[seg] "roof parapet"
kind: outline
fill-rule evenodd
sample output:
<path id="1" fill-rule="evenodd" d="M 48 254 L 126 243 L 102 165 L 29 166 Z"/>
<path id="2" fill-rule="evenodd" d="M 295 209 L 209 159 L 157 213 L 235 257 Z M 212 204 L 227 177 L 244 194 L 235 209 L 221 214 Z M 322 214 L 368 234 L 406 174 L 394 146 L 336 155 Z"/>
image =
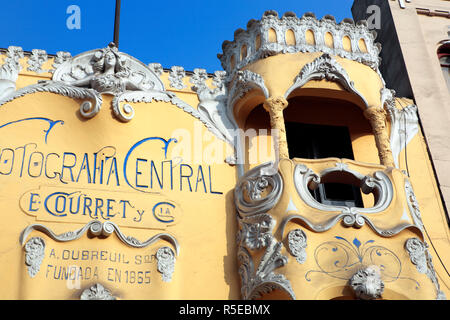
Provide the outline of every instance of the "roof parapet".
<path id="1" fill-rule="evenodd" d="M 286 12 L 280 19 L 276 11 L 271 10 L 265 12 L 260 20 L 250 20 L 247 24 L 247 30 L 239 29 L 234 32 L 234 41 L 224 41 L 222 47 L 223 53 L 218 55 L 224 69 L 230 75 L 249 64 L 264 58 L 283 53 L 312 52 L 322 52 L 338 56 L 362 63 L 369 66 L 376 71 L 380 63 L 381 44 L 375 42 L 376 32 L 369 30 L 366 20 L 355 23 L 352 19 L 347 18 L 338 23 L 332 15 L 325 15 L 322 19 L 318 20 L 313 13 L 307 12 L 299 19 L 294 12 Z M 314 34 L 314 43 L 308 42 L 306 34 L 308 30 Z M 334 41 L 332 47 L 328 45 L 325 37 L 328 32 Z M 345 48 L 343 42 L 344 36 L 350 39 L 351 48 Z M 288 41 L 286 36 L 287 32 L 293 33 L 295 39 Z M 360 44 L 364 40 L 364 45 Z"/>

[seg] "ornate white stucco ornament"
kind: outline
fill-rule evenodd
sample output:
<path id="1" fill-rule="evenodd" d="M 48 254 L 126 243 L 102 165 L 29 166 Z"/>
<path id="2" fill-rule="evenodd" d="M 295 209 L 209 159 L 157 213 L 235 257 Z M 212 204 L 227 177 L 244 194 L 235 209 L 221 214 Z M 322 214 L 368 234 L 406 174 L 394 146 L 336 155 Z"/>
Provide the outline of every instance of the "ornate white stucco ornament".
<path id="1" fill-rule="evenodd" d="M 288 234 L 288 247 L 290 252 L 296 259 L 299 264 L 301 264 L 305 262 L 307 258 L 306 250 L 305 250 L 307 246 L 307 237 L 303 230 L 299 229 L 291 230 Z"/>
<path id="2" fill-rule="evenodd" d="M 44 258 L 45 252 L 45 242 L 43 238 L 38 237 L 34 237 L 27 241 L 24 248 L 25 250 L 25 262 L 27 266 L 29 276 L 32 278 L 36 276 L 40 269 L 41 264 Z"/>
<path id="3" fill-rule="evenodd" d="M 18 60 L 24 57 L 23 51 L 21 47 L 11 46 L 7 50 L 5 59 L 3 65 L 0 66 L 0 101 L 15 91 L 16 83 L 21 67 Z"/>
<path id="4" fill-rule="evenodd" d="M 154 90 L 165 91 L 162 83 L 148 67 L 132 57 L 124 53 L 118 51 L 114 43 L 110 43 L 107 48 L 85 52 L 61 64 L 54 73 L 52 81 L 62 81 L 73 86 L 91 88 L 100 93 L 107 93 L 115 95 L 128 90 Z"/>
<path id="5" fill-rule="evenodd" d="M 417 112 L 418 110 L 416 105 L 411 104 L 401 109 L 396 108 L 396 93 L 394 90 L 383 87 L 380 92 L 381 100 L 381 105 L 387 112 L 391 123 L 390 144 L 396 168 L 399 168 L 399 156 L 401 152 L 415 136 L 419 130 L 419 121 Z"/>
<path id="6" fill-rule="evenodd" d="M 403 150 L 419 131 L 419 123 L 416 105 L 410 105 L 402 109 L 387 109 L 391 120 L 391 128 L 390 143 L 393 156 L 396 167 L 399 168 L 399 156 L 402 150 Z"/>
<path id="7" fill-rule="evenodd" d="M 235 145 L 235 137 L 233 133 L 237 127 L 229 118 L 227 112 L 227 107 L 228 91 L 225 83 L 226 79 L 226 71 L 215 71 L 213 79 L 213 84 L 215 88 L 211 89 L 206 83 L 208 76 L 205 69 L 195 69 L 194 73 L 191 77 L 190 82 L 194 84 L 192 88 L 198 95 L 199 102 L 197 109 L 201 116 L 209 122 L 212 128 L 210 129 L 215 135 L 233 146 Z"/>
<path id="8" fill-rule="evenodd" d="M 85 289 L 82 293 L 80 297 L 81 300 L 116 300 L 116 297 L 111 294 L 111 292 L 102 285 L 100 283 L 96 283 L 96 284 L 87 289 Z"/>
<path id="9" fill-rule="evenodd" d="M 72 58 L 71 54 L 68 52 L 62 51 L 58 51 L 56 54 L 56 56 L 52 65 L 53 68 L 55 69 L 50 70 L 51 73 L 55 73 L 54 72 L 60 65 L 66 61 L 67 61 Z"/>
<path id="10" fill-rule="evenodd" d="M 312 80 L 320 80 L 325 79 L 329 81 L 333 81 L 338 82 L 348 91 L 355 94 L 360 97 L 366 107 L 368 108 L 368 103 L 362 94 L 355 88 L 354 83 L 350 78 L 348 74 L 342 66 L 333 58 L 329 54 L 325 53 L 324 54 L 304 66 L 296 77 L 292 86 L 285 92 L 285 98 L 288 98 L 291 93 L 296 89 L 300 88 L 308 82 Z"/>
<path id="11" fill-rule="evenodd" d="M 48 56 L 45 50 L 39 49 L 33 49 L 30 57 L 28 60 L 28 66 L 27 71 L 32 71 L 38 73 L 42 73 L 50 71 L 48 70 L 44 70 L 43 71 L 42 66 L 47 60 Z"/>
<path id="12" fill-rule="evenodd" d="M 162 280 L 165 282 L 169 282 L 172 280 L 172 276 L 175 268 L 175 264 L 176 260 L 175 255 L 172 249 L 168 247 L 162 247 L 157 250 L 156 257 L 157 261 L 157 269 L 162 275 Z"/>
<path id="13" fill-rule="evenodd" d="M 183 78 L 186 76 L 184 68 L 180 66 L 173 66 L 170 71 L 169 76 L 170 86 L 176 89 L 180 90 L 186 87 L 186 86 L 183 82 Z"/>
<path id="14" fill-rule="evenodd" d="M 356 297 L 363 300 L 371 300 L 381 298 L 384 288 L 384 283 L 381 278 L 380 269 L 378 266 L 368 266 L 367 268 L 359 270 L 354 274 L 350 280 L 350 284 L 355 293 Z"/>
<path id="15" fill-rule="evenodd" d="M 288 263 L 288 257 L 282 254 L 283 244 L 275 239 L 273 232 L 276 222 L 267 212 L 276 205 L 283 191 L 283 181 L 278 171 L 272 175 L 264 175 L 267 168 L 272 166 L 272 163 L 265 163 L 249 171 L 239 180 L 234 191 L 236 208 L 238 212 L 238 221 L 240 228 L 237 235 L 238 249 L 239 272 L 241 279 L 241 293 L 243 300 L 256 299 L 274 290 L 279 290 L 287 294 L 290 298 L 295 299 L 295 294 L 288 279 L 283 275 L 275 271 Z M 259 258 L 254 259 L 256 250 L 263 255 Z"/>
<path id="16" fill-rule="evenodd" d="M 108 237 L 114 233 L 125 244 L 131 247 L 138 248 L 144 248 L 160 240 L 164 240 L 172 244 L 175 250 L 177 256 L 179 253 L 180 247 L 178 242 L 175 237 L 167 233 L 159 233 L 150 237 L 145 241 L 141 241 L 132 236 L 127 236 L 123 234 L 118 225 L 110 221 L 103 222 L 103 223 L 97 220 L 92 220 L 83 227 L 74 231 L 69 231 L 59 234 L 54 233 L 53 231 L 46 226 L 41 224 L 31 224 L 24 229 L 20 237 L 20 244 L 24 244 L 29 234 L 33 231 L 38 231 L 44 233 L 54 241 L 63 242 L 70 242 L 78 239 L 88 232 L 90 235 L 98 237 Z"/>
<path id="17" fill-rule="evenodd" d="M 426 275 L 431 281 L 435 285 L 436 291 L 436 300 L 447 300 L 444 292 L 440 290 L 440 286 L 434 268 L 432 261 L 432 258 L 428 250 L 428 245 L 426 242 L 422 242 L 419 238 L 410 238 L 406 240 L 406 241 L 404 246 L 410 257 L 411 263 L 415 265 L 418 272 Z"/>

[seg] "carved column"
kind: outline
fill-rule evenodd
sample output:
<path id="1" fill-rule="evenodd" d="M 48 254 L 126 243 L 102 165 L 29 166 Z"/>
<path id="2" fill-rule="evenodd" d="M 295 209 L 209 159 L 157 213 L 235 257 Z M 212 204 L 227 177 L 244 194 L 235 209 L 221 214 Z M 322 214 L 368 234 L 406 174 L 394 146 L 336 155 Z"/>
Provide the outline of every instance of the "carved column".
<path id="1" fill-rule="evenodd" d="M 392 153 L 390 145 L 390 141 L 386 127 L 386 113 L 384 109 L 372 106 L 364 111 L 364 115 L 369 121 L 372 127 L 381 164 L 388 166 L 395 167 Z"/>
<path id="2" fill-rule="evenodd" d="M 285 125 L 284 120 L 283 111 L 288 105 L 287 101 L 284 97 L 278 96 L 280 97 L 271 97 L 267 99 L 264 103 L 264 108 L 269 112 L 271 124 L 271 128 L 277 130 L 278 134 L 276 144 L 278 146 L 279 154 L 279 158 L 289 158 L 289 155 L 287 141 Z"/>

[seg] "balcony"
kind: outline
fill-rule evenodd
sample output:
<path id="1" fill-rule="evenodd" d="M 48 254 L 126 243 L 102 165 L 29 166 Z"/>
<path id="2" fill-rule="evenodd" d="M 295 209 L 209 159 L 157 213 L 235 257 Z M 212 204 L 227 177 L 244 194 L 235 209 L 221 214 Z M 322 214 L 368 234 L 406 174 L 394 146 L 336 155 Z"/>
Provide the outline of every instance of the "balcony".
<path id="1" fill-rule="evenodd" d="M 407 177 L 400 170 L 385 166 L 335 158 L 313 160 L 296 159 L 281 159 L 276 171 L 271 163 L 262 164 L 246 173 L 240 180 L 235 189 L 235 202 L 238 212 L 239 231 L 237 235 L 239 268 L 242 283 L 241 291 L 243 299 L 343 299 L 439 299 L 445 297 L 440 289 L 423 234 L 423 226 L 419 208 L 412 186 Z M 314 199 L 313 191 L 328 183 L 336 183 L 355 186 L 362 194 L 362 206 L 343 205 L 336 205 Z"/>

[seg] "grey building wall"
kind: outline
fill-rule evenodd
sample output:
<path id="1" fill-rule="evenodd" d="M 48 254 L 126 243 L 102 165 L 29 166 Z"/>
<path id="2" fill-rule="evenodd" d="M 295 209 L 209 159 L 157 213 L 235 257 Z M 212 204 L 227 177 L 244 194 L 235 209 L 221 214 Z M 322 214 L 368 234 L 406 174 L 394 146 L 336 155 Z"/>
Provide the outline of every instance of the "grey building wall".
<path id="1" fill-rule="evenodd" d="M 351 10 L 355 21 L 368 20 L 373 13 L 366 9 L 372 5 L 377 5 L 380 9 L 381 18 L 380 19 L 380 29 L 374 29 L 377 33 L 376 41 L 382 45 L 380 70 L 386 83 L 386 86 L 390 89 L 394 89 L 399 97 L 413 98 L 413 95 L 404 60 L 398 38 L 390 8 L 387 0 L 355 0 Z"/>

